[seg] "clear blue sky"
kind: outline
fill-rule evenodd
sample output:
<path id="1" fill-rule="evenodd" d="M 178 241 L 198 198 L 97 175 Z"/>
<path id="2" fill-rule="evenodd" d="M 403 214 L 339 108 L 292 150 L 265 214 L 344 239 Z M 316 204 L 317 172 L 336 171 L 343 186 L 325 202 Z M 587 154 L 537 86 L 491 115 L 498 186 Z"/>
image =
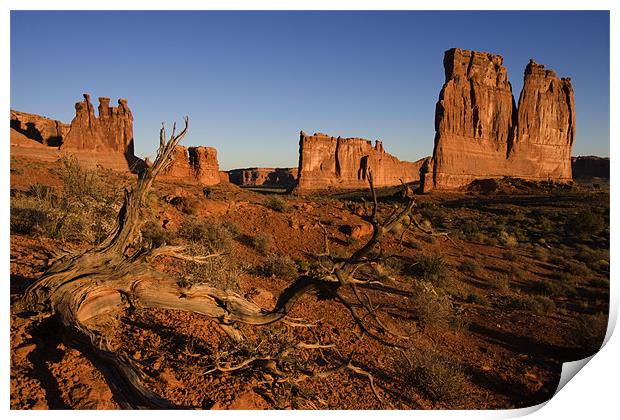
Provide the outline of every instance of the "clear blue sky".
<path id="1" fill-rule="evenodd" d="M 70 122 L 74 115 L 74 105 L 85 91 L 93 97 L 127 98 L 134 117 L 136 152 L 140 157 L 154 154 L 161 122 L 181 121 L 184 114 L 190 116 L 190 129 L 184 144 L 216 146 L 222 169 L 252 166 L 296 166 L 298 161 L 298 130 L 383 140 L 387 151 L 409 161 L 432 154 L 435 106 L 444 78 L 442 61 L 444 51 L 453 47 L 503 54 L 516 101 L 522 86 L 523 70 L 530 57 L 556 71 L 559 76 L 571 76 L 576 98 L 577 136 L 572 155 L 592 154 L 609 157 L 609 12 L 423 12 L 153 12 L 75 12 L 11 12 L 11 108 Z"/>

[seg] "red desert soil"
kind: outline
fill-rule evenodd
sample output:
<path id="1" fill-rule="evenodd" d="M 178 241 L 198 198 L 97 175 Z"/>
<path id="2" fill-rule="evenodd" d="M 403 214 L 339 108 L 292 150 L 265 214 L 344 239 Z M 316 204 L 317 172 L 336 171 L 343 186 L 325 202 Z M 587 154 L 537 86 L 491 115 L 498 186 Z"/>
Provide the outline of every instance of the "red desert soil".
<path id="1" fill-rule="evenodd" d="M 317 294 L 306 294 L 295 305 L 285 322 L 261 327 L 239 326 L 245 337 L 244 348 L 232 343 L 216 323 L 200 315 L 170 310 L 133 308 L 117 320 L 112 344 L 132 357 L 147 374 L 146 386 L 180 407 L 214 409 L 271 409 L 280 408 L 343 409 L 514 408 L 534 405 L 554 395 L 563 362 L 589 356 L 601 342 L 580 343 L 577 336 L 584 321 L 591 322 L 607 315 L 609 266 L 608 193 L 584 187 L 519 190 L 506 193 L 466 192 L 417 196 L 419 211 L 438 231 L 447 232 L 449 239 L 412 230 L 400 243 L 400 235 L 387 235 L 380 248 L 384 256 L 394 255 L 399 263 L 383 263 L 383 269 L 393 280 L 363 290 L 379 310 L 383 324 L 407 338 L 409 361 L 400 349 L 389 347 L 361 333 L 345 306 Z M 271 255 L 289 255 L 301 272 L 313 263 L 310 255 L 324 252 L 323 225 L 329 233 L 331 252 L 345 256 L 361 246 L 370 232 L 357 213 L 363 208 L 357 194 L 325 197 L 279 196 L 286 208 L 275 211 L 268 195 L 226 184 L 204 188 L 156 181 L 149 218 L 174 237 L 189 221 L 231 226 L 238 230 L 225 257 L 239 265 L 235 282 L 223 285 L 269 310 L 292 279 L 265 273 L 264 267 Z M 108 387 L 106 365 L 64 338 L 52 319 L 31 317 L 11 310 L 11 409 L 105 409 L 121 407 L 115 390 Z M 88 247 L 87 243 L 53 238 L 40 231 L 11 234 L 11 308 L 27 287 L 43 273 L 53 250 Z M 12 218 L 21 198 L 35 183 L 61 187 L 55 164 L 21 159 L 11 161 Z M 255 364 L 229 373 L 214 369 L 221 360 L 234 364 L 251 354 L 276 354 L 279 349 L 295 343 L 319 343 L 330 347 L 298 351 L 283 364 L 291 375 L 279 377 Z M 566 227 L 579 212 L 596 211 L 603 214 L 607 208 L 606 229 L 575 238 Z M 441 258 L 442 269 L 427 276 L 418 269 L 421 255 Z M 183 276 L 186 269 L 178 261 L 161 259 L 157 268 Z M 136 178 L 107 172 L 108 181 L 119 191 Z M 439 307 L 426 307 L 426 301 L 414 298 L 422 287 L 430 287 Z M 380 214 L 385 218 L 398 200 L 387 196 L 380 198 Z M 350 361 L 373 377 L 377 392 L 375 396 L 367 375 L 338 367 Z M 308 369 L 333 373 L 297 381 L 289 379 Z M 420 353 L 431 354 L 430 361 L 410 363 Z M 264 247 L 255 244 L 261 234 L 269 239 Z M 386 288 L 398 289 L 398 293 L 385 293 Z M 439 310 L 439 318 L 428 315 Z"/>

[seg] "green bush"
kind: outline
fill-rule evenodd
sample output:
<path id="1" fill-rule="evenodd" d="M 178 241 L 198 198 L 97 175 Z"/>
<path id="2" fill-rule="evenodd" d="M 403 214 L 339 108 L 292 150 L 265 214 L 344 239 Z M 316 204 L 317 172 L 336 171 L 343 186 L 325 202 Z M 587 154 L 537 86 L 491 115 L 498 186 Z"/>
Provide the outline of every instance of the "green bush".
<path id="1" fill-rule="evenodd" d="M 594 277 L 591 281 L 591 285 L 594 287 L 607 289 L 607 291 L 610 287 L 610 281 L 608 278 L 598 277 Z"/>
<path id="2" fill-rule="evenodd" d="M 584 263 L 591 269 L 597 271 L 609 271 L 609 249 L 592 249 L 586 246 L 581 245 L 577 248 L 579 249 L 575 257 L 578 260 Z"/>

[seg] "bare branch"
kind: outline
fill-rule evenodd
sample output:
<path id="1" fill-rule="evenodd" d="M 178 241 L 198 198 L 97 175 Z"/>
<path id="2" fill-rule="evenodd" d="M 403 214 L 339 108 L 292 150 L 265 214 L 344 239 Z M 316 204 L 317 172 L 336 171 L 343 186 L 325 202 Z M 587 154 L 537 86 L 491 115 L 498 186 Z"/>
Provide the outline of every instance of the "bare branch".
<path id="1" fill-rule="evenodd" d="M 367 377 L 369 381 L 372 390 L 376 398 L 382 403 L 383 403 L 383 401 L 379 395 L 377 389 L 376 389 L 373 376 L 368 372 L 359 367 L 355 366 L 352 362 L 349 362 L 346 367 L 353 372 Z"/>

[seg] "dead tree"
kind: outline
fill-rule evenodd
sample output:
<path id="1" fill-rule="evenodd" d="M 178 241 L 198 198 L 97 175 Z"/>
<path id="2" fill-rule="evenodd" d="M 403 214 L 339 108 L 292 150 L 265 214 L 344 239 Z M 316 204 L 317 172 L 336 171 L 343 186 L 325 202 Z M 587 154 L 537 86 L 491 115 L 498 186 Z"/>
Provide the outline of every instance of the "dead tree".
<path id="1" fill-rule="evenodd" d="M 377 199 L 370 174 L 369 179 L 373 202 L 365 215 L 373 228 L 372 238 L 348 258 L 334 258 L 326 254 L 323 258 L 323 269 L 316 273 L 300 277 L 283 292 L 272 310 L 266 310 L 239 296 L 207 285 L 180 286 L 178 279 L 154 269 L 149 262 L 161 255 L 201 262 L 211 256 L 190 256 L 183 254 L 183 247 L 165 245 L 157 248 L 142 242 L 140 232 L 142 224 L 141 210 L 156 176 L 170 165 L 174 149 L 187 132 L 188 122 L 186 117 L 184 130 L 177 134 L 175 126 L 168 140 L 163 125 L 160 134 L 160 145 L 153 165 L 140 174 L 133 189 L 125 191 L 123 203 L 117 217 L 116 226 L 106 239 L 89 250 L 63 254 L 52 261 L 47 270 L 26 292 L 19 304 L 22 310 L 39 318 L 54 317 L 61 327 L 65 338 L 112 368 L 106 378 L 124 408 L 172 408 L 173 404 L 157 395 L 144 385 L 144 374 L 128 355 L 111 347 L 110 340 L 114 320 L 130 307 L 173 309 L 201 314 L 215 321 L 234 339 L 240 340 L 241 336 L 233 324 L 265 325 L 283 320 L 297 299 L 310 290 L 321 290 L 344 304 L 365 334 L 386 344 L 393 345 L 387 338 L 393 334 L 380 320 L 372 303 L 366 294 L 360 293 L 359 287 L 371 280 L 360 280 L 355 275 L 361 266 L 373 263 L 372 251 L 382 237 L 396 226 L 407 221 L 415 203 L 412 198 L 404 208 L 397 208 L 385 221 L 379 222 L 377 214 Z M 343 289 L 350 289 L 358 303 L 352 304 L 343 293 Z M 345 367 L 357 373 L 367 374 L 349 362 Z M 329 242 L 326 235 L 326 247 L 329 252 Z M 372 388 L 376 392 L 370 376 Z"/>

